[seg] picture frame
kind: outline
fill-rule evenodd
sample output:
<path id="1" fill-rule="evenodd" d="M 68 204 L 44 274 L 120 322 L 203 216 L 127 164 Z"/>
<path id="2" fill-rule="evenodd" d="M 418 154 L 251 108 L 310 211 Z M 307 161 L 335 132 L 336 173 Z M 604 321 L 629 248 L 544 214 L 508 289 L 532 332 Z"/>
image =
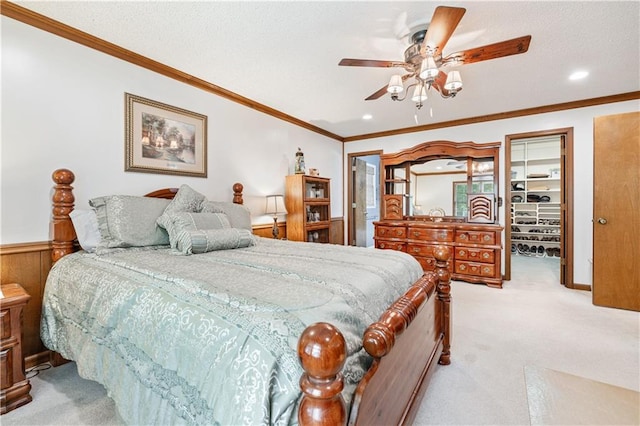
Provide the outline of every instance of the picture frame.
<path id="1" fill-rule="evenodd" d="M 166 174 L 199 177 L 207 177 L 207 116 L 125 92 L 125 171 L 136 172 Z"/>

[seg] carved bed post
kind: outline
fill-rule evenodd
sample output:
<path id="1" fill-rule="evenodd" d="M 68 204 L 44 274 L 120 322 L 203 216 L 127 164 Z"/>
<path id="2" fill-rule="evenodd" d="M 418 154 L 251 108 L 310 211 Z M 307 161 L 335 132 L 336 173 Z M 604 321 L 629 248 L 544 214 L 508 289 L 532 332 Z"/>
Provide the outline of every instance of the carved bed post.
<path id="1" fill-rule="evenodd" d="M 69 213 L 73 210 L 75 198 L 73 192 L 73 188 L 71 185 L 75 179 L 74 173 L 67 169 L 57 169 L 52 173 L 52 178 L 55 183 L 52 199 L 52 218 L 51 222 L 52 242 L 52 261 L 55 262 L 64 256 L 74 251 L 73 245 L 76 238 L 76 233 L 70 218 Z"/>
<path id="2" fill-rule="evenodd" d="M 235 183 L 232 188 L 234 193 L 233 199 L 233 203 L 238 204 L 243 204 L 243 193 L 242 195 L 243 189 L 243 185 L 240 183 Z"/>
<path id="3" fill-rule="evenodd" d="M 434 251 L 434 256 L 436 259 L 436 273 L 438 277 L 437 294 L 437 298 L 442 302 L 443 338 L 443 350 L 439 360 L 439 364 L 444 365 L 449 365 L 451 361 L 450 345 L 451 329 L 451 317 L 450 272 L 448 268 L 448 261 L 451 249 L 445 246 L 438 246 Z"/>
<path id="4" fill-rule="evenodd" d="M 333 325 L 326 323 L 315 323 L 305 329 L 299 340 L 298 347 L 298 355 L 304 372 L 300 380 L 300 387 L 303 393 L 298 412 L 298 421 L 301 426 L 314 425 L 326 425 L 337 426 L 346 424 L 347 416 L 346 406 L 341 394 L 344 386 L 341 371 L 346 359 L 346 345 L 343 335 Z"/>

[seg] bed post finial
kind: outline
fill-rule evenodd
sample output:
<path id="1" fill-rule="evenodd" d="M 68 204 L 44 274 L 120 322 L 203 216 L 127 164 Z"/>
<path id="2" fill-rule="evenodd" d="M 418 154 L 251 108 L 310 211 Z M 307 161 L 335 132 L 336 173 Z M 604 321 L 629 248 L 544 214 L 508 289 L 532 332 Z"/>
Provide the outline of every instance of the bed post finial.
<path id="1" fill-rule="evenodd" d="M 240 183 L 234 183 L 232 188 L 234 193 L 233 199 L 233 203 L 238 204 L 243 204 L 243 193 L 242 195 L 243 189 L 243 185 Z"/>
<path id="2" fill-rule="evenodd" d="M 341 371 L 346 359 L 346 345 L 344 337 L 333 325 L 321 322 L 313 324 L 306 328 L 299 340 L 298 347 L 298 355 L 302 366 L 305 372 L 300 379 L 300 387 L 303 393 L 298 412 L 298 420 L 300 425 L 346 425 L 346 407 L 341 394 L 344 385 Z"/>
<path id="3" fill-rule="evenodd" d="M 450 248 L 446 246 L 438 246 L 434 251 L 434 256 L 436 260 L 436 273 L 438 277 L 438 282 L 437 289 L 438 299 L 442 302 L 443 312 L 442 318 L 443 322 L 443 350 L 439 360 L 439 364 L 444 365 L 449 365 L 451 357 L 450 348 L 451 343 L 450 339 L 451 333 L 451 299 L 450 272 L 448 267 L 450 255 Z"/>
<path id="4" fill-rule="evenodd" d="M 52 173 L 52 178 L 55 183 L 52 199 L 52 217 L 51 222 L 52 244 L 52 261 L 55 262 L 64 256 L 74 251 L 73 244 L 76 237 L 76 233 L 70 218 L 69 213 L 73 210 L 75 198 L 73 192 L 73 188 L 71 185 L 75 179 L 74 173 L 67 169 L 57 169 Z"/>

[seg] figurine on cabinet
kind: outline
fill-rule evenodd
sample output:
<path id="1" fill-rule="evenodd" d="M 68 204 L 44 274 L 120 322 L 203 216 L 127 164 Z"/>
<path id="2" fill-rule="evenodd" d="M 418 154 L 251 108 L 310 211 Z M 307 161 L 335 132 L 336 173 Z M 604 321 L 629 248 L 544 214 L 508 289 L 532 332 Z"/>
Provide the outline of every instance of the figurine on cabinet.
<path id="1" fill-rule="evenodd" d="M 304 154 L 301 150 L 302 149 L 300 147 L 296 153 L 295 170 L 295 174 L 304 174 L 305 172 L 305 165 Z"/>

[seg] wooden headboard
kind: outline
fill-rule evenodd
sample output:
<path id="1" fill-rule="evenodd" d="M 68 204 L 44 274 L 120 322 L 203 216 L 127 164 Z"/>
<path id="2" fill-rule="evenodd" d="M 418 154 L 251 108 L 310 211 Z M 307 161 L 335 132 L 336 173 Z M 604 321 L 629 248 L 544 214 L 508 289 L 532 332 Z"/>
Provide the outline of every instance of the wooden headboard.
<path id="1" fill-rule="evenodd" d="M 55 183 L 52 199 L 52 214 L 51 223 L 52 245 L 52 261 L 55 262 L 64 256 L 78 250 L 76 233 L 69 215 L 74 208 L 75 197 L 73 193 L 73 188 L 72 184 L 75 180 L 75 176 L 73 172 L 67 169 L 57 169 L 52 173 L 52 178 Z M 144 196 L 158 198 L 173 199 L 179 188 L 164 188 L 146 194 Z M 238 204 L 243 204 L 243 185 L 240 183 L 234 183 L 232 187 L 233 191 L 233 203 Z"/>

